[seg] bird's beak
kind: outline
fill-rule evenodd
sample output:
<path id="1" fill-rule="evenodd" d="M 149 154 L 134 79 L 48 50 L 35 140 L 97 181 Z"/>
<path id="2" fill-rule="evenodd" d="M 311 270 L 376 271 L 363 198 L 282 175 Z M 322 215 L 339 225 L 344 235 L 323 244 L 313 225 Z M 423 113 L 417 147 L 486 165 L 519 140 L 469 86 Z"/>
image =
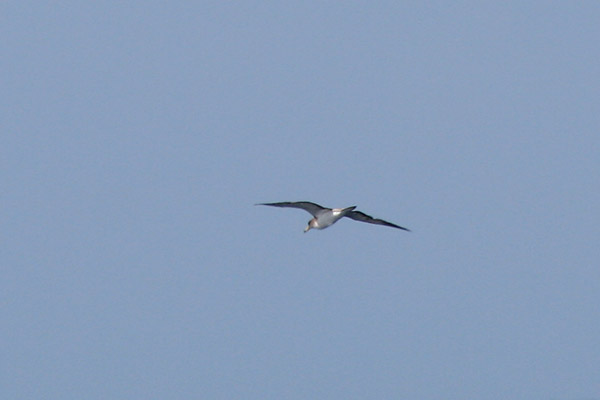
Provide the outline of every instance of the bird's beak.
<path id="1" fill-rule="evenodd" d="M 304 233 L 308 232 L 311 228 L 309 224 L 304 230 Z"/>

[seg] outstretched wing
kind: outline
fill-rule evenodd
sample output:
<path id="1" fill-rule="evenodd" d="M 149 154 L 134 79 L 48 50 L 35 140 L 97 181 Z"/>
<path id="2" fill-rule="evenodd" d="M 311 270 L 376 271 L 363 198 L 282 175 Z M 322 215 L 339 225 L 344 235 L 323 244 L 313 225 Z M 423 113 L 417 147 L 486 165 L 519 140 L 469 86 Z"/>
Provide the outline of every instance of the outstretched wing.
<path id="1" fill-rule="evenodd" d="M 319 212 L 325 210 L 329 210 L 317 204 L 310 202 L 302 201 L 300 202 L 288 202 L 266 203 L 260 203 L 254 205 L 261 205 L 278 207 L 291 208 L 297 208 L 302 209 L 310 213 L 311 215 L 316 216 Z"/>
<path id="2" fill-rule="evenodd" d="M 344 216 L 358 221 L 379 225 L 387 226 L 407 231 L 411 231 L 408 229 L 383 220 L 374 218 L 362 212 L 358 211 L 351 211 Z"/>

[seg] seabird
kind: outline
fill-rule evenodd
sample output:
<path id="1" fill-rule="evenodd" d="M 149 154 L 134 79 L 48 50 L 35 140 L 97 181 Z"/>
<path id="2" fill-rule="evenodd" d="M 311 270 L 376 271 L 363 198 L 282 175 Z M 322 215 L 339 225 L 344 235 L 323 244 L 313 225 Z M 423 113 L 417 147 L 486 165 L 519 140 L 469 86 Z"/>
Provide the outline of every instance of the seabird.
<path id="1" fill-rule="evenodd" d="M 347 217 L 357 221 L 380 225 L 387 226 L 407 231 L 411 230 L 383 220 L 374 218 L 360 211 L 354 211 L 355 206 L 344 208 L 326 208 L 314 203 L 305 201 L 298 202 L 288 202 L 266 203 L 260 203 L 254 205 L 261 205 L 278 207 L 299 208 L 308 212 L 314 217 L 308 222 L 308 226 L 304 230 L 305 233 L 312 228 L 319 229 L 324 229 L 332 225 L 343 217 Z"/>

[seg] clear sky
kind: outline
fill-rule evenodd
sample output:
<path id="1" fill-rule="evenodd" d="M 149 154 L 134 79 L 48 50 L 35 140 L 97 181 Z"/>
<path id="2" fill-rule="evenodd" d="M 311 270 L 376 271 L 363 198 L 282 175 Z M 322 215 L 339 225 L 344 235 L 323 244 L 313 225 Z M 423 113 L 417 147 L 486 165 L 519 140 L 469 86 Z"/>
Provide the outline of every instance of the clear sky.
<path id="1" fill-rule="evenodd" d="M 268 2 L 182 2 L 136 1 L 74 2 L 8 1 L 1 4 L 1 95 L 0 390 L 4 399 L 488 399 L 567 400 L 600 399 L 600 5 L 598 1 Z M 326 230 L 301 233 L 311 216 L 301 210 L 255 207 L 253 203 L 306 200 L 333 207 L 357 205 L 357 209 L 412 229 L 411 233 L 344 219 Z"/>

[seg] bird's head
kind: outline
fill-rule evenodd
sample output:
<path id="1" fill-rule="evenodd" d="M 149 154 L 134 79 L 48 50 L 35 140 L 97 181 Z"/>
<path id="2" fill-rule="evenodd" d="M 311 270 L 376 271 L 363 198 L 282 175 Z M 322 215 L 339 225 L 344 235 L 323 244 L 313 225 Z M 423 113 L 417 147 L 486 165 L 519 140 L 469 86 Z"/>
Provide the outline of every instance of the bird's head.
<path id="1" fill-rule="evenodd" d="M 317 227 L 317 223 L 316 218 L 314 218 L 309 221 L 307 226 L 304 230 L 304 233 L 308 232 L 311 228 L 315 228 Z"/>

